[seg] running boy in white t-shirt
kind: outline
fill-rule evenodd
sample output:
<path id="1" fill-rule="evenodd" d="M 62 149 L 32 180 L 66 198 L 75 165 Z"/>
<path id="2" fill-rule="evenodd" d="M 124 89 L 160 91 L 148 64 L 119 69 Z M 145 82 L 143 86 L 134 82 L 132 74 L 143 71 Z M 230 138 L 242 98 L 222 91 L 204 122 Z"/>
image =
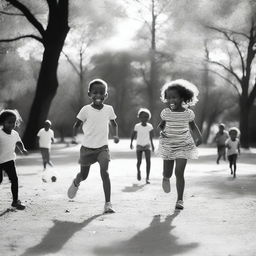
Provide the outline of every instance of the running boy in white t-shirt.
<path id="1" fill-rule="evenodd" d="M 112 207 L 110 199 L 111 195 L 111 185 L 108 171 L 108 167 L 110 159 L 108 145 L 109 123 L 115 130 L 114 142 L 119 143 L 118 128 L 116 121 L 115 122 L 116 116 L 112 106 L 104 104 L 104 101 L 107 97 L 107 83 L 100 79 L 95 79 L 89 83 L 88 91 L 88 95 L 93 102 L 89 105 L 85 105 L 79 112 L 75 123 L 73 127 L 74 136 L 76 136 L 78 130 L 81 125 L 84 133 L 82 145 L 80 151 L 80 171 L 72 182 L 72 183 L 68 190 L 68 198 L 74 198 L 78 190 L 81 181 L 86 180 L 89 173 L 90 167 L 94 163 L 98 162 L 100 166 L 100 170 L 105 197 L 104 213 L 113 213 L 114 211 Z"/>
<path id="2" fill-rule="evenodd" d="M 50 120 L 46 120 L 44 124 L 44 128 L 41 128 L 38 133 L 37 135 L 39 146 L 41 152 L 43 163 L 43 167 L 45 171 L 47 164 L 48 164 L 51 166 L 53 166 L 53 164 L 50 159 L 50 153 L 51 145 L 54 141 L 54 133 L 52 129 L 50 129 L 51 125 L 51 121 Z"/>
<path id="3" fill-rule="evenodd" d="M 140 169 L 142 158 L 142 153 L 144 152 L 145 153 L 146 165 L 146 183 L 148 184 L 150 183 L 149 179 L 151 163 L 151 147 L 154 152 L 153 135 L 153 126 L 149 123 L 148 122 L 151 117 L 151 114 L 149 110 L 145 108 L 141 108 L 138 112 L 138 118 L 139 118 L 141 122 L 136 124 L 133 131 L 132 132 L 131 139 L 130 148 L 133 149 L 133 141 L 136 137 L 137 141 L 136 151 L 137 159 L 137 179 L 141 181 L 141 173 Z"/>

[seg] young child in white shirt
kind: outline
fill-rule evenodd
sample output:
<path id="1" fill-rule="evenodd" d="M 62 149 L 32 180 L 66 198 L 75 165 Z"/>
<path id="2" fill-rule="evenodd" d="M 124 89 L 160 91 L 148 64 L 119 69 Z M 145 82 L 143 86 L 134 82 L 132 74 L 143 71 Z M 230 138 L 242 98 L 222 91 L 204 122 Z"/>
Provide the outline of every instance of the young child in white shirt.
<path id="1" fill-rule="evenodd" d="M 146 184 L 150 184 L 149 177 L 150 173 L 151 161 L 151 148 L 153 152 L 154 150 L 153 137 L 153 128 L 152 124 L 148 123 L 151 117 L 151 114 L 149 110 L 145 108 L 141 108 L 138 112 L 138 118 L 139 118 L 141 122 L 136 124 L 132 133 L 131 137 L 130 148 L 133 149 L 133 141 L 136 137 L 137 141 L 136 151 L 137 161 L 137 180 L 141 181 L 141 173 L 140 168 L 142 160 L 142 156 L 143 152 L 145 153 L 146 165 Z"/>
<path id="2" fill-rule="evenodd" d="M 11 206 L 19 210 L 24 210 L 25 207 L 18 198 L 18 180 L 15 163 L 16 156 L 15 151 L 16 146 L 22 154 L 27 154 L 27 150 L 26 150 L 18 133 L 14 129 L 16 125 L 17 127 L 22 120 L 17 110 L 5 109 L 0 112 L 0 127 L 1 125 L 0 132 L 0 184 L 2 183 L 3 177 L 3 170 L 7 174 L 11 183 L 11 188 L 12 196 L 13 200 Z"/>
<path id="3" fill-rule="evenodd" d="M 93 164 L 97 162 L 99 163 L 105 198 L 104 213 L 114 213 L 110 199 L 111 195 L 111 185 L 108 171 L 108 167 L 110 159 L 108 144 L 109 122 L 115 131 L 114 140 L 115 144 L 119 142 L 118 131 L 118 127 L 116 121 L 115 122 L 116 116 L 112 106 L 103 103 L 107 97 L 108 87 L 106 82 L 100 79 L 96 79 L 89 82 L 88 95 L 93 102 L 89 105 L 85 105 L 79 112 L 75 123 L 73 127 L 74 136 L 76 136 L 78 130 L 82 125 L 83 133 L 84 133 L 82 145 L 80 151 L 80 171 L 72 182 L 72 183 L 68 190 L 68 198 L 74 198 L 78 190 L 81 181 L 86 180 L 89 173 L 90 167 Z"/>
<path id="4" fill-rule="evenodd" d="M 240 154 L 240 142 L 238 138 L 238 137 L 240 133 L 239 129 L 235 127 L 233 127 L 229 129 L 229 134 L 230 138 L 226 140 L 225 144 L 227 148 L 227 153 L 231 175 L 233 175 L 234 178 L 236 178 L 236 172 L 237 166 L 236 166 L 238 154 Z"/>
<path id="5" fill-rule="evenodd" d="M 47 165 L 48 164 L 51 166 L 53 166 L 53 164 L 50 159 L 50 153 L 51 145 L 54 141 L 54 133 L 51 127 L 52 124 L 50 120 L 46 120 L 44 123 L 44 128 L 41 128 L 39 131 L 37 135 L 39 146 L 41 152 L 43 163 L 43 167 L 45 171 Z"/>

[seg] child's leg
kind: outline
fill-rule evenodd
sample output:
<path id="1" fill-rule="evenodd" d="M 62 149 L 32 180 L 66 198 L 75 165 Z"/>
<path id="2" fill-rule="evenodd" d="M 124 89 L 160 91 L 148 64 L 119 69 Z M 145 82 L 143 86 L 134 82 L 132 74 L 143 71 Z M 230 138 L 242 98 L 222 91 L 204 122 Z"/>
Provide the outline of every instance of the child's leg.
<path id="1" fill-rule="evenodd" d="M 233 160 L 234 171 L 234 175 L 232 176 L 236 177 L 236 172 L 237 166 L 236 165 L 237 159 L 237 155 L 234 155 Z"/>
<path id="2" fill-rule="evenodd" d="M 105 197 L 105 202 L 110 202 L 111 192 L 111 184 L 109 176 L 108 168 L 110 159 L 109 152 L 107 151 L 103 151 L 99 154 L 98 159 L 98 160 L 100 167 L 100 172 L 103 184 L 104 195 Z"/>
<path id="3" fill-rule="evenodd" d="M 163 165 L 163 177 L 165 178 L 169 178 L 167 179 L 171 178 L 173 172 L 174 160 L 164 160 Z"/>
<path id="4" fill-rule="evenodd" d="M 44 169 L 46 169 L 47 161 L 46 157 L 46 153 L 45 148 L 40 148 L 41 153 L 42 157 L 43 165 Z"/>
<path id="5" fill-rule="evenodd" d="M 80 170 L 80 172 L 79 172 L 74 180 L 75 187 L 76 186 L 78 187 L 79 186 L 81 181 L 86 180 L 88 176 L 90 168 L 90 164 L 89 166 L 85 166 L 81 165 Z"/>
<path id="6" fill-rule="evenodd" d="M 171 177 L 173 172 L 174 160 L 164 160 L 163 165 L 163 175 L 162 186 L 163 190 L 165 193 L 169 193 L 171 191 L 170 180 L 169 180 Z"/>
<path id="7" fill-rule="evenodd" d="M 18 179 L 16 171 L 16 169 L 14 161 L 9 161 L 4 164 L 4 169 L 9 178 L 9 179 L 11 183 L 11 189 L 13 200 L 13 202 L 17 202 L 18 200 Z"/>
<path id="8" fill-rule="evenodd" d="M 51 160 L 50 159 L 50 150 L 51 149 L 47 148 L 46 155 L 47 162 L 52 168 L 53 166 L 53 164 Z"/>
<path id="9" fill-rule="evenodd" d="M 176 200 L 183 200 L 183 196 L 185 184 L 184 173 L 187 162 L 187 159 L 176 159 L 175 173 L 176 177 L 176 184 L 178 199 Z"/>
<path id="10" fill-rule="evenodd" d="M 142 160 L 142 151 L 140 150 L 136 150 L 137 160 L 137 179 L 140 180 L 141 180 L 141 175 L 140 168 Z"/>
<path id="11" fill-rule="evenodd" d="M 151 165 L 151 151 L 149 150 L 145 150 L 146 167 L 146 180 L 150 179 L 149 178 Z"/>

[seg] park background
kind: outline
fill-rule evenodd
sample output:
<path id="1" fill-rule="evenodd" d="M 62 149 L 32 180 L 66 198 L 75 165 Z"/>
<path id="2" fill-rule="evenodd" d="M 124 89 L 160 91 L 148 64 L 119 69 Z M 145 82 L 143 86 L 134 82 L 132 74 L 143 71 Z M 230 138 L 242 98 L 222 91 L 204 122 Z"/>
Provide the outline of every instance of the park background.
<path id="1" fill-rule="evenodd" d="M 18 109 L 24 121 L 19 130 L 28 149 L 36 149 L 36 134 L 46 119 L 50 119 L 57 137 L 63 141 L 72 134 L 72 127 L 77 113 L 82 106 L 89 103 L 87 92 L 88 84 L 91 79 L 100 78 L 106 80 L 109 86 L 109 96 L 106 103 L 113 105 L 116 112 L 121 137 L 129 137 L 132 129 L 137 120 L 137 112 L 140 107 L 148 107 L 152 113 L 152 122 L 155 128 L 159 120 L 159 114 L 163 106 L 160 100 L 160 88 L 165 82 L 178 78 L 184 78 L 197 85 L 200 91 L 199 102 L 195 108 L 197 123 L 203 134 L 205 144 L 211 142 L 210 134 L 216 131 L 216 124 L 223 121 L 228 127 L 237 126 L 241 131 L 241 144 L 245 149 L 256 144 L 256 115 L 255 54 L 256 50 L 255 1 L 245 0 L 218 0 L 214 1 L 202 0 L 191 1 L 141 0 L 104 1 L 60 0 L 61 1 L 1 0 L 0 11 L 0 27 L 1 31 L 0 42 L 0 100 L 1 108 L 13 108 Z"/>

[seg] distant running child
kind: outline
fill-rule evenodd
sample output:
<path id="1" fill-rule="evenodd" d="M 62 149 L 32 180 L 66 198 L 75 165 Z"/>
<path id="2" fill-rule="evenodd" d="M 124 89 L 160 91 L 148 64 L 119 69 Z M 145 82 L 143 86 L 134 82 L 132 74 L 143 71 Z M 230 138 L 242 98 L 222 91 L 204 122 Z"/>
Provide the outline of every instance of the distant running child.
<path id="1" fill-rule="evenodd" d="M 159 125 L 160 130 L 159 148 L 158 152 L 163 159 L 163 174 L 162 187 L 165 193 L 169 193 L 171 189 L 170 186 L 170 179 L 173 172 L 174 162 L 175 164 L 176 185 L 177 191 L 177 196 L 176 209 L 184 209 L 183 196 L 185 184 L 184 173 L 188 158 L 189 159 L 198 159 L 198 152 L 196 146 L 200 145 L 202 141 L 202 136 L 197 126 L 194 121 L 195 115 L 193 111 L 188 107 L 193 105 L 197 102 L 198 90 L 196 86 L 185 80 L 179 79 L 165 84 L 161 90 L 161 100 L 168 106 L 161 111 L 161 121 Z M 191 131 L 194 135 L 192 138 Z"/>
<path id="2" fill-rule="evenodd" d="M 219 130 L 216 134 L 214 140 L 216 142 L 217 146 L 217 158 L 216 163 L 219 164 L 219 162 L 222 156 L 224 161 L 226 160 L 226 149 L 225 142 L 229 137 L 228 133 L 225 129 L 225 125 L 222 123 L 220 124 L 219 125 Z"/>
<path id="3" fill-rule="evenodd" d="M 16 157 L 15 150 L 16 146 L 22 154 L 28 154 L 17 131 L 14 130 L 15 127 L 19 125 L 22 120 L 17 110 L 5 109 L 0 112 L 0 127 L 1 125 L 0 132 L 0 184 L 2 183 L 3 177 L 3 170 L 7 174 L 9 179 L 11 183 L 12 202 L 11 206 L 19 210 L 24 210 L 25 207 L 18 198 L 18 179 L 16 171 L 15 161 Z"/>
<path id="4" fill-rule="evenodd" d="M 50 161 L 50 156 L 51 144 L 54 143 L 54 133 L 51 127 L 52 124 L 50 120 L 46 120 L 44 123 L 44 128 L 41 128 L 38 133 L 37 136 L 39 146 L 42 158 L 43 164 L 43 171 L 46 171 L 47 164 L 53 167 L 53 164 L 51 160 Z M 56 176 L 54 175 L 52 175 L 51 179 L 54 183 L 56 180 Z M 46 183 L 46 179 L 43 174 L 42 180 Z"/>
<path id="5" fill-rule="evenodd" d="M 145 108 L 141 108 L 138 112 L 138 118 L 139 118 L 141 122 L 136 124 L 133 131 L 132 132 L 131 137 L 130 148 L 133 149 L 133 141 L 136 137 L 137 143 L 136 149 L 137 161 L 137 180 L 141 181 L 141 173 L 140 168 L 142 160 L 142 156 L 143 152 L 145 153 L 146 165 L 146 183 L 150 185 L 149 177 L 150 173 L 151 161 L 151 147 L 153 152 L 154 150 L 153 137 L 153 128 L 152 124 L 148 123 L 151 117 L 151 114 L 149 110 Z"/>
<path id="6" fill-rule="evenodd" d="M 233 127 L 229 129 L 229 133 L 230 139 L 229 137 L 225 143 L 225 144 L 227 148 L 227 153 L 231 174 L 231 176 L 232 174 L 235 179 L 236 177 L 237 164 L 236 166 L 238 154 L 240 154 L 240 142 L 238 138 L 238 137 L 240 133 L 239 129 L 235 127 Z"/>
<path id="7" fill-rule="evenodd" d="M 74 130 L 74 137 L 81 125 L 84 133 L 82 145 L 80 151 L 80 171 L 72 182 L 72 183 L 68 190 L 68 198 L 74 198 L 79 188 L 80 182 L 87 179 L 91 165 L 97 162 L 99 163 L 101 176 L 103 183 L 103 187 L 105 198 L 104 213 L 114 213 L 110 199 L 111 195 L 111 186 L 108 169 L 110 158 L 108 144 L 109 122 L 115 131 L 114 140 L 115 144 L 119 142 L 118 131 L 118 127 L 116 121 L 115 122 L 116 116 L 112 106 L 103 103 L 108 95 L 108 87 L 106 82 L 100 79 L 96 79 L 89 82 L 88 95 L 93 102 L 89 105 L 85 105 L 80 111 L 77 116 L 77 119 L 74 125 L 73 132 Z"/>

